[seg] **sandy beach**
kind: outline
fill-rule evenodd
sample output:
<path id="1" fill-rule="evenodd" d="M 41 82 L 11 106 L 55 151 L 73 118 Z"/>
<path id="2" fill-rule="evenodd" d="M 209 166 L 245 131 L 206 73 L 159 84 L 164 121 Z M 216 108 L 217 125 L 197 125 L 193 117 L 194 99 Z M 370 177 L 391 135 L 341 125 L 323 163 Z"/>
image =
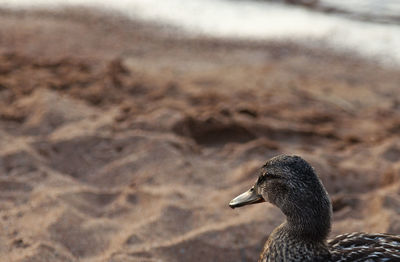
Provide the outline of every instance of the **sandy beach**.
<path id="1" fill-rule="evenodd" d="M 255 171 L 269 158 L 282 153 L 298 154 L 313 165 L 332 198 L 334 217 L 332 235 L 355 231 L 400 233 L 400 69 L 387 67 L 346 53 L 337 53 L 322 47 L 318 49 L 291 43 L 186 37 L 173 28 L 133 21 L 115 15 L 83 9 L 67 9 L 63 11 L 0 11 L 0 261 L 36 262 L 79 261 L 141 262 L 208 261 L 233 262 L 256 261 L 268 234 L 285 219 L 278 209 L 266 203 L 233 210 L 227 206 L 231 199 L 248 188 L 257 179 Z"/>

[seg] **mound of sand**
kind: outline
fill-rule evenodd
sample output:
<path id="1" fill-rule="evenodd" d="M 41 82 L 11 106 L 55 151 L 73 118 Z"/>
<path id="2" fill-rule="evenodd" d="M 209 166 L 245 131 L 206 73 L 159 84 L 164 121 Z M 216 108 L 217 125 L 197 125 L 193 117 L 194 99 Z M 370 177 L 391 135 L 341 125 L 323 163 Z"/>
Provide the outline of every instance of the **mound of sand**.
<path id="1" fill-rule="evenodd" d="M 279 210 L 267 204 L 251 206 L 233 211 L 228 206 L 229 201 L 252 184 L 256 178 L 254 171 L 269 157 L 282 153 L 299 154 L 313 164 L 333 199 L 334 223 L 332 235 L 352 231 L 387 232 L 400 234 L 400 99 L 398 95 L 399 70 L 378 67 L 372 63 L 322 50 L 314 50 L 290 44 L 272 43 L 257 43 L 207 39 L 188 39 L 153 26 L 130 22 L 114 16 L 84 11 L 68 10 L 55 15 L 47 12 L 2 12 L 0 33 L 0 257 L 6 261 L 255 261 L 270 231 L 282 221 L 283 217 Z"/>

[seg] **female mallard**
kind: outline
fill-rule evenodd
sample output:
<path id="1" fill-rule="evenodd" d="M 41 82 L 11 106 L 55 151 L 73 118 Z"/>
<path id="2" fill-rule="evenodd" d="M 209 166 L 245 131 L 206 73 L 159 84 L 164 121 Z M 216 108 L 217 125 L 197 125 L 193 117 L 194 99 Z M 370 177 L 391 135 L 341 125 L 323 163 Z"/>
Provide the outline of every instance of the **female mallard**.
<path id="1" fill-rule="evenodd" d="M 281 261 L 293 262 L 300 261 L 400 261 L 400 236 L 384 234 L 376 234 L 354 233 L 341 235 L 327 242 L 326 240 L 331 228 L 331 204 L 327 193 L 311 166 L 304 160 L 297 156 L 280 155 L 271 159 L 262 167 L 257 181 L 251 189 L 233 199 L 228 205 L 233 208 L 267 201 L 279 207 L 286 216 L 286 221 L 274 230 L 267 241 L 258 262 Z"/>

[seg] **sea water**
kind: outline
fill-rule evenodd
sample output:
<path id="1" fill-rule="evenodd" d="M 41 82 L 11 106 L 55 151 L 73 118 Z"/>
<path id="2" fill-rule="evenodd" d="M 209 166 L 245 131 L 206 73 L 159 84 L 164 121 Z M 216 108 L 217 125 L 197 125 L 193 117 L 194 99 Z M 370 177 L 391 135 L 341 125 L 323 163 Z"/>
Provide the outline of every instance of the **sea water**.
<path id="1" fill-rule="evenodd" d="M 258 40 L 298 41 L 311 44 L 324 44 L 332 48 L 350 51 L 388 63 L 400 65 L 400 0 L 320 0 L 315 8 L 307 8 L 303 6 L 290 5 L 278 0 L 183 0 L 115 0 L 111 1 L 87 0 L 0 0 L 0 7 L 21 8 L 61 8 L 65 6 L 81 6 L 101 8 L 115 11 L 134 19 L 139 19 L 180 28 L 190 35 L 204 35 L 216 37 Z"/>

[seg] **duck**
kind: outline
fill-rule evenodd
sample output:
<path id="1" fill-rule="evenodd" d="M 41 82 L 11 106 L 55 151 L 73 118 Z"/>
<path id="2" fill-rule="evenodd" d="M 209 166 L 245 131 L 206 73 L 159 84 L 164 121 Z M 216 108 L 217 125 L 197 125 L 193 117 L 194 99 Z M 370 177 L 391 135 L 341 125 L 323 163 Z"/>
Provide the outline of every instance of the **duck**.
<path id="1" fill-rule="evenodd" d="M 279 155 L 268 160 L 258 171 L 258 179 L 250 189 L 231 200 L 229 204 L 230 208 L 236 208 L 263 202 L 267 202 L 279 208 L 286 217 L 285 221 L 270 234 L 261 253 L 258 262 L 276 262 L 280 261 L 291 262 L 321 262 L 376 261 L 400 261 L 400 235 L 388 234 L 374 234 L 359 232 L 340 235 L 328 241 L 328 236 L 331 230 L 332 208 L 331 202 L 327 192 L 311 165 L 302 158 L 295 155 Z"/>

